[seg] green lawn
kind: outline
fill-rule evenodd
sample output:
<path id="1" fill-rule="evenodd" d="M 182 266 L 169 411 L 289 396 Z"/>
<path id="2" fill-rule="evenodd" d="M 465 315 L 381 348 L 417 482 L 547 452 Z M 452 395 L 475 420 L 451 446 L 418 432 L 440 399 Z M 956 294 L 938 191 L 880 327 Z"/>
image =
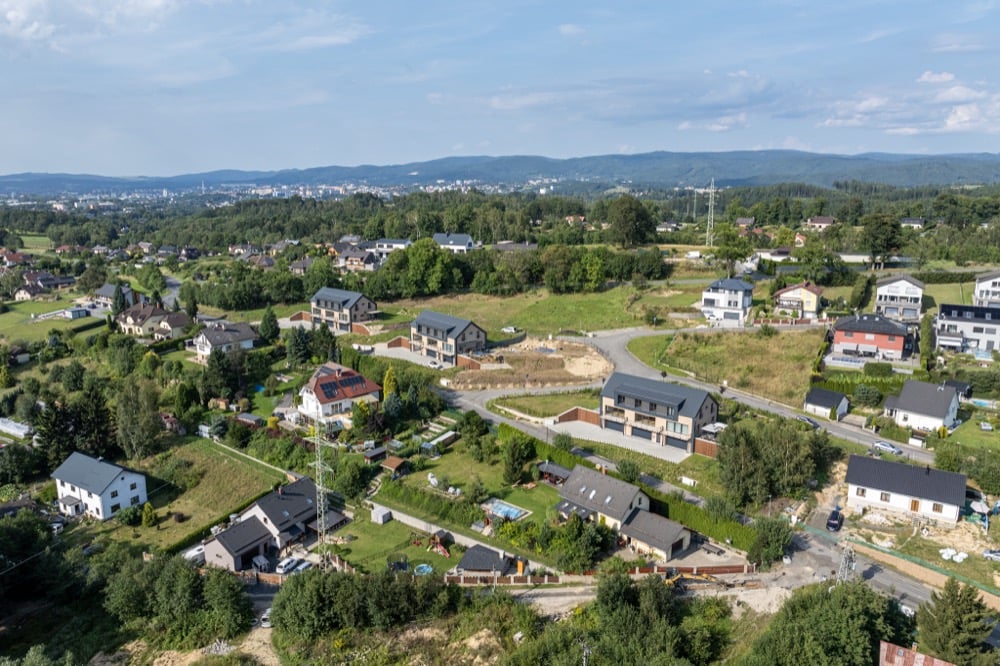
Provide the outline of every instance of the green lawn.
<path id="1" fill-rule="evenodd" d="M 994 575 L 1000 572 L 1000 563 L 994 563 L 983 558 L 980 552 L 970 552 L 965 560 L 960 563 L 942 559 L 939 550 L 943 547 L 941 541 L 933 541 L 917 535 L 905 539 L 897 548 L 900 552 L 919 558 L 932 565 L 975 581 L 996 591 L 996 585 Z M 947 543 L 946 537 L 943 541 Z"/>
<path id="2" fill-rule="evenodd" d="M 395 562 L 403 555 L 412 567 L 424 563 L 432 565 L 435 573 L 439 574 L 454 566 L 458 558 L 454 556 L 447 558 L 432 550 L 428 550 L 428 535 L 418 532 L 414 532 L 413 528 L 394 520 L 384 525 L 378 525 L 371 522 L 367 515 L 359 513 L 354 521 L 335 533 L 338 537 L 354 537 L 350 541 L 333 548 L 341 557 L 357 568 L 366 572 L 373 573 L 386 567 L 390 558 Z M 412 543 L 418 539 L 421 543 L 420 547 Z"/>
<path id="3" fill-rule="evenodd" d="M 209 306 L 199 305 L 199 312 L 203 314 L 214 316 L 221 316 L 225 315 L 229 321 L 238 322 L 246 322 L 250 323 L 259 322 L 262 318 L 266 308 L 260 308 L 251 310 L 237 311 L 227 311 Z M 271 307 L 277 318 L 284 318 L 301 311 L 309 311 L 311 307 L 309 301 L 291 304 L 276 304 Z"/>
<path id="4" fill-rule="evenodd" d="M 558 415 L 574 407 L 580 407 L 588 409 L 597 409 L 600 400 L 598 389 L 589 391 L 579 391 L 531 395 L 507 396 L 492 401 L 492 406 L 512 409 L 524 414 L 537 417 L 549 417 Z"/>
<path id="5" fill-rule="evenodd" d="M 204 439 L 188 437 L 170 450 L 172 455 L 191 462 L 194 469 L 200 470 L 202 475 L 198 483 L 187 491 L 178 495 L 152 477 L 147 476 L 148 493 L 160 519 L 158 528 L 129 527 L 123 526 L 112 520 L 101 523 L 85 523 L 66 532 L 81 542 L 107 538 L 131 542 L 149 549 L 168 549 L 192 533 L 211 527 L 229 514 L 270 489 L 285 478 L 283 474 L 234 454 Z M 152 458 L 140 462 L 135 468 L 148 474 L 154 462 Z M 181 513 L 186 517 L 182 523 L 166 517 L 166 512 Z"/>
<path id="6" fill-rule="evenodd" d="M 948 439 L 949 441 L 972 447 L 989 449 L 1000 453 L 1000 431 L 994 415 L 992 422 L 995 430 L 991 432 L 983 431 L 978 424 L 982 421 L 989 421 L 987 412 L 975 411 L 969 419 L 960 426 Z"/>
<path id="7" fill-rule="evenodd" d="M 971 304 L 974 285 L 974 276 L 970 274 L 968 283 L 944 284 L 927 284 L 924 291 L 923 304 L 926 311 L 932 314 L 936 313 L 940 304 Z"/>
<path id="8" fill-rule="evenodd" d="M 68 300 L 56 301 L 29 301 L 8 303 L 9 311 L 0 315 L 0 335 L 6 344 L 18 340 L 28 342 L 40 341 L 46 339 L 50 331 L 71 329 L 88 320 L 71 320 L 58 316 L 43 320 L 38 320 L 35 316 L 62 310 L 74 304 Z"/>
<path id="9" fill-rule="evenodd" d="M 44 252 L 54 247 L 52 242 L 46 235 L 41 235 L 29 234 L 18 232 L 18 235 L 24 243 L 24 252 L 33 253 Z"/>

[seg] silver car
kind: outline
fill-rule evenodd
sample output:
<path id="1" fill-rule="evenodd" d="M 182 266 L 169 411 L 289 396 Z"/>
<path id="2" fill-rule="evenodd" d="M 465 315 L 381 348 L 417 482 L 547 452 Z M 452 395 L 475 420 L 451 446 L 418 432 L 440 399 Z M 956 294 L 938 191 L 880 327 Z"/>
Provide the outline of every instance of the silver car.
<path id="1" fill-rule="evenodd" d="M 985 550 L 982 554 L 985 559 L 990 560 L 996 562 L 1000 562 L 1000 550 Z"/>
<path id="2" fill-rule="evenodd" d="M 893 454 L 899 456 L 903 455 L 903 450 L 899 447 L 889 442 L 878 440 L 872 444 L 872 448 L 876 450 Z"/>

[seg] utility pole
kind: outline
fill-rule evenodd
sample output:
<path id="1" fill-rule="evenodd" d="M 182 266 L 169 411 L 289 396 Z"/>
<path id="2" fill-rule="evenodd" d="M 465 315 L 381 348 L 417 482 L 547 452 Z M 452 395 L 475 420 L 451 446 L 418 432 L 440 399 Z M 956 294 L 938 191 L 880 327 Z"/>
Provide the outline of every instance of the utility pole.
<path id="1" fill-rule="evenodd" d="M 706 228 L 706 244 L 709 248 L 713 246 L 714 236 L 714 218 L 715 196 L 716 191 L 713 177 L 708 191 L 709 195 L 709 199 L 708 216 Z"/>
<path id="2" fill-rule="evenodd" d="M 318 540 L 321 545 L 326 545 L 328 525 L 327 526 L 328 496 L 330 491 L 326 483 L 328 473 L 332 481 L 338 457 L 338 449 L 336 444 L 327 441 L 318 433 L 312 440 L 316 450 L 316 460 L 310 465 L 316 468 L 316 479 L 315 483 L 316 491 L 317 524 Z M 321 559 L 321 568 L 328 569 L 332 563 L 332 559 L 329 553 L 324 549 Z M 324 450 L 327 446 L 333 449 L 333 457 L 332 462 L 335 467 L 330 467 L 324 460 Z"/>

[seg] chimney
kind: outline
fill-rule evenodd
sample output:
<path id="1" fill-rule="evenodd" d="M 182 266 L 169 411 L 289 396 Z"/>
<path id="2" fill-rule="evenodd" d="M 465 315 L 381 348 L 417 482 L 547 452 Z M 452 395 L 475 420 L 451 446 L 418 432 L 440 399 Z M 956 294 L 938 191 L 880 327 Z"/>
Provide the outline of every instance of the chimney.
<path id="1" fill-rule="evenodd" d="M 279 499 L 283 498 L 283 488 L 284 487 L 280 486 L 278 488 L 278 495 Z"/>

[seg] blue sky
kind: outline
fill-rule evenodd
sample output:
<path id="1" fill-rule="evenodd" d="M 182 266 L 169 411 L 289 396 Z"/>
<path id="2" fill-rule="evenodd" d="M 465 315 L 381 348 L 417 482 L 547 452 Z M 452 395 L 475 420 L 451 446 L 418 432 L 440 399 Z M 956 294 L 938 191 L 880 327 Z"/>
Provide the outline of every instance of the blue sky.
<path id="1" fill-rule="evenodd" d="M 328 165 L 393 164 L 450 156 L 529 154 L 562 157 L 655 151 L 711 151 L 785 148 L 839 154 L 1000 152 L 1000 2 L 952 2 L 911 0 L 630 2 L 550 1 L 459 2 L 375 0 L 359 2 L 276 0 L 0 0 L 0 173 L 35 171 L 136 175 L 169 175 L 226 168 L 270 170 Z"/>

